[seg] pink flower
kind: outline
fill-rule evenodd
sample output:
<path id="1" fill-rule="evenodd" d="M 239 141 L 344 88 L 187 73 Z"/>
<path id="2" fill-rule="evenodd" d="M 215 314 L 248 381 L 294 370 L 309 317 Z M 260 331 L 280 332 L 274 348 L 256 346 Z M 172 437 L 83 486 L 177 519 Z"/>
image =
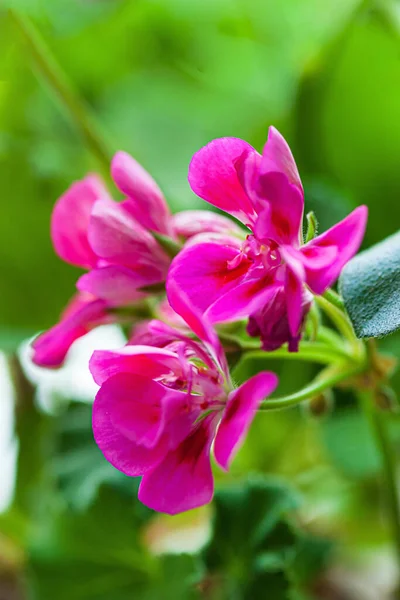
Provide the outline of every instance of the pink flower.
<path id="1" fill-rule="evenodd" d="M 73 302 L 74 312 L 66 311 L 60 323 L 38 338 L 33 344 L 33 361 L 38 365 L 57 367 L 62 363 L 71 343 L 97 325 L 118 319 L 110 316 L 109 309 L 137 304 L 148 295 L 147 289 L 161 284 L 165 281 L 171 259 L 152 235 L 151 230 L 182 241 L 201 232 L 233 232 L 239 228 L 227 218 L 205 211 L 188 211 L 172 216 L 161 191 L 153 179 L 134 159 L 124 152 L 118 152 L 113 158 L 111 170 L 115 183 L 128 198 L 119 203 L 113 201 L 101 180 L 95 175 L 89 175 L 82 180 L 74 183 L 59 199 L 54 208 L 51 221 L 51 236 L 56 253 L 66 262 L 89 271 L 77 281 L 78 297 Z M 102 311 L 101 319 L 98 313 L 100 306 Z M 97 311 L 95 319 L 92 315 L 92 311 Z"/>
<path id="2" fill-rule="evenodd" d="M 91 359 L 90 368 L 95 381 L 101 386 L 93 406 L 93 428 L 95 440 L 108 461 L 129 476 L 143 476 L 139 491 L 139 499 L 154 510 L 174 514 L 200 506 L 210 501 L 213 494 L 213 480 L 210 461 L 211 444 L 214 440 L 214 457 L 222 468 L 227 469 L 233 457 L 242 443 L 261 400 L 275 389 L 278 377 L 269 372 L 259 373 L 237 389 L 233 389 L 224 354 L 217 337 L 205 318 L 201 318 L 192 308 L 180 291 L 175 298 L 175 304 L 180 315 L 201 341 L 195 341 L 157 320 L 146 326 L 156 345 L 129 345 L 119 351 L 96 351 Z M 176 292 L 172 286 L 170 292 L 173 297 Z"/>
<path id="3" fill-rule="evenodd" d="M 291 350 L 296 350 L 307 306 L 306 286 L 315 294 L 322 294 L 338 277 L 343 267 L 359 248 L 364 234 L 367 217 L 367 207 L 360 206 L 341 222 L 306 244 L 302 244 L 302 225 L 304 201 L 303 189 L 295 162 L 287 143 L 277 130 L 271 127 L 262 156 L 244 141 L 234 138 L 225 138 L 214 140 L 194 155 L 189 168 L 189 183 L 197 195 L 240 220 L 250 230 L 244 240 L 225 235 L 202 241 L 196 237 L 173 261 L 167 281 L 167 294 L 169 285 L 175 285 L 186 292 L 195 307 L 206 314 L 212 323 L 252 316 L 249 327 L 250 332 L 262 334 L 265 347 L 276 347 L 288 340 Z M 286 322 L 285 328 L 279 321 L 282 317 Z M 274 325 L 268 322 L 272 318 Z"/>

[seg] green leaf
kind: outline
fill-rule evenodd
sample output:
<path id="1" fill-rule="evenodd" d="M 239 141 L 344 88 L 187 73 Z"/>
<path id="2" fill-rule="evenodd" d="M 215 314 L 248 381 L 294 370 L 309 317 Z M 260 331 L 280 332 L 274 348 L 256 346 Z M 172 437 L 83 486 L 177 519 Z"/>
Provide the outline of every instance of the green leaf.
<path id="1" fill-rule="evenodd" d="M 391 236 L 382 242 L 359 254 L 343 270 L 340 280 L 340 289 L 348 313 L 353 325 L 356 335 L 360 338 L 385 336 L 400 329 L 400 232 Z"/>
<path id="2" fill-rule="evenodd" d="M 220 490 L 216 494 L 214 503 L 215 507 L 214 532 L 213 538 L 205 551 L 205 559 L 210 568 L 219 568 L 242 560 L 246 562 L 254 557 L 258 553 L 270 550 L 278 553 L 281 549 L 276 542 L 276 538 L 270 537 L 277 525 L 286 513 L 296 508 L 299 504 L 299 499 L 296 493 L 278 480 L 266 480 L 254 478 L 247 483 Z M 284 539 L 282 543 L 286 548 L 286 543 Z"/>
<path id="3" fill-rule="evenodd" d="M 77 513 L 70 509 L 61 511 L 55 519 L 40 523 L 40 531 L 31 545 L 29 561 L 33 598 L 40 600 L 69 600 L 73 598 L 77 600 L 154 600 L 161 598 L 184 600 L 195 598 L 195 585 L 198 579 L 198 568 L 195 558 L 188 556 L 167 556 L 159 558 L 150 555 L 142 543 L 141 528 L 152 513 L 126 494 L 109 486 L 102 486 L 95 502 L 86 512 Z"/>
<path id="4" fill-rule="evenodd" d="M 291 565 L 290 570 L 292 578 L 298 586 L 303 586 L 312 582 L 316 576 L 328 566 L 334 547 L 333 541 L 325 538 L 307 534 L 300 538 L 296 551 L 295 557 Z"/>
<path id="5" fill-rule="evenodd" d="M 380 458 L 371 435 L 370 426 L 363 412 L 359 411 L 356 406 L 348 406 L 335 411 L 330 418 L 320 422 L 322 440 L 326 447 L 327 453 L 330 459 L 341 472 L 351 479 L 364 479 L 376 475 L 380 469 Z M 339 402 L 348 395 L 335 390 L 335 399 Z M 347 403 L 352 399 L 347 398 Z"/>
<path id="6" fill-rule="evenodd" d="M 246 588 L 243 596 L 243 600 L 265 600 L 266 598 L 270 598 L 274 600 L 288 600 L 291 586 L 288 578 L 284 572 L 264 572 L 256 576 Z"/>
<path id="7" fill-rule="evenodd" d="M 70 404 L 64 414 L 58 416 L 56 420 L 57 426 L 54 454 L 51 462 L 52 474 L 60 488 L 64 499 L 74 508 L 85 511 L 94 500 L 101 485 L 106 483 L 125 490 L 133 497 L 136 495 L 138 487 L 138 479 L 127 477 L 108 463 L 95 443 L 92 431 L 92 406 L 76 402 Z"/>

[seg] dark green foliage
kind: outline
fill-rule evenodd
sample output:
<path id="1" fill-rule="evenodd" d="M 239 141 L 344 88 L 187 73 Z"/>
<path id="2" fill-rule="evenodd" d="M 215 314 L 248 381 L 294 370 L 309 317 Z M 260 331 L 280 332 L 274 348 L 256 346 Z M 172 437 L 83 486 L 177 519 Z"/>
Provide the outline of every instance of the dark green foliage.
<path id="1" fill-rule="evenodd" d="M 361 338 L 380 337 L 393 333 L 400 328 L 400 233 L 397 233 L 356 256 L 343 270 L 340 280 L 340 289 L 350 318 L 357 336 Z"/>

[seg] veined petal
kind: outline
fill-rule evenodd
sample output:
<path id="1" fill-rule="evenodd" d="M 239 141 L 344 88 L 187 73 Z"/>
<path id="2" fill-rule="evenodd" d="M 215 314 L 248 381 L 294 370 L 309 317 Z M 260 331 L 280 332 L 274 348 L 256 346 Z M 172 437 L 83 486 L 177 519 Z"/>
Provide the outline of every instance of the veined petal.
<path id="1" fill-rule="evenodd" d="M 235 166 L 235 162 L 243 153 L 256 152 L 249 144 L 240 139 L 227 137 L 214 140 L 202 148 L 193 157 L 189 169 L 189 183 L 195 194 L 222 210 L 234 216 L 246 225 L 253 223 L 255 216 L 254 209 L 249 198 L 243 189 L 238 177 Z"/>
<path id="2" fill-rule="evenodd" d="M 106 189 L 101 180 L 95 175 L 89 175 L 82 180 L 75 182 L 58 200 L 54 207 L 51 220 L 51 236 L 56 253 L 66 262 L 84 268 L 91 268 L 97 264 L 98 259 L 88 240 L 88 228 L 91 211 L 95 202 L 101 198 L 110 198 Z"/>
<path id="3" fill-rule="evenodd" d="M 199 234 L 206 232 L 227 234 L 236 233 L 240 235 L 246 232 L 230 219 L 215 212 L 203 210 L 186 210 L 178 213 L 172 216 L 173 229 L 177 235 L 187 239 Z"/>
<path id="4" fill-rule="evenodd" d="M 237 389 L 231 392 L 225 409 L 215 438 L 214 449 L 214 455 L 217 462 L 223 469 L 227 470 L 231 461 L 243 442 L 259 405 L 263 399 L 271 394 L 277 386 L 278 382 L 277 376 L 271 372 L 261 372 L 248 380 Z"/>
<path id="5" fill-rule="evenodd" d="M 227 292 L 216 300 L 207 310 L 205 314 L 211 322 L 215 323 L 236 320 L 247 317 L 264 305 L 276 294 L 277 285 L 272 278 L 262 277 L 264 278 L 250 279 L 238 284 L 235 288 Z"/>
<path id="6" fill-rule="evenodd" d="M 167 291 L 169 302 L 174 309 L 182 318 L 193 332 L 206 344 L 213 357 L 224 373 L 227 377 L 229 372 L 224 351 L 218 337 L 211 324 L 208 318 L 194 307 L 190 299 L 177 285 L 174 280 L 170 280 Z"/>
<path id="7" fill-rule="evenodd" d="M 305 279 L 305 270 L 301 260 L 301 255 L 299 251 L 288 246 L 281 246 L 280 251 L 286 263 L 285 281 L 284 285 L 285 289 L 287 312 L 290 333 L 294 339 L 298 336 L 302 322 L 303 316 L 303 291 Z"/>
<path id="8" fill-rule="evenodd" d="M 120 203 L 104 200 L 100 200 L 95 203 L 93 207 L 89 225 L 89 240 L 92 247 L 98 256 L 110 262 L 134 268 L 142 268 L 148 266 L 154 268 L 158 267 L 165 276 L 170 260 L 152 236 L 132 215 L 127 206 L 127 201 Z"/>
<path id="9" fill-rule="evenodd" d="M 101 392 L 104 396 L 104 407 L 108 403 L 108 410 L 112 424 L 122 434 L 131 441 L 148 448 L 152 448 L 159 443 L 169 421 L 174 421 L 174 439 L 166 439 L 162 442 L 173 448 L 190 432 L 191 423 L 196 419 L 189 415 L 190 397 L 187 393 L 170 389 L 150 378 L 130 373 L 120 373 L 106 380 L 101 387 Z M 183 426 L 183 432 L 175 431 Z M 167 433 L 166 437 L 171 438 Z"/>
<path id="10" fill-rule="evenodd" d="M 366 206 L 359 206 L 343 220 L 302 247 L 301 252 L 305 259 L 304 263 L 306 274 L 306 283 L 315 294 L 322 294 L 337 279 L 346 263 L 355 255 L 361 244 L 365 232 L 368 210 Z M 324 254 L 324 264 L 320 264 L 322 253 Z M 330 251 L 330 260 L 328 255 Z"/>
<path id="11" fill-rule="evenodd" d="M 302 190 L 295 185 L 290 183 L 285 174 L 275 172 L 260 177 L 258 182 L 257 191 L 257 200 L 253 200 L 257 208 L 259 215 L 254 228 L 254 233 L 259 240 L 271 239 L 281 244 L 290 244 L 296 247 L 300 245 L 302 230 L 302 224 L 304 204 L 304 200 Z"/>
<path id="12" fill-rule="evenodd" d="M 146 297 L 145 293 L 138 291 L 139 288 L 150 284 L 158 280 L 155 273 L 155 279 L 147 278 L 125 267 L 114 265 L 110 265 L 92 270 L 79 278 L 77 284 L 78 290 L 88 292 L 101 299 L 107 301 L 110 305 L 117 306 L 138 302 Z"/>
<path id="13" fill-rule="evenodd" d="M 154 180 L 150 175 L 135 159 L 125 152 L 121 151 L 114 155 L 111 165 L 111 174 L 117 186 L 129 199 L 128 207 L 137 221 L 145 228 L 154 230 L 167 235 L 171 234 L 171 226 L 170 221 L 171 215 L 164 197 L 160 189 Z"/>
<path id="14" fill-rule="evenodd" d="M 180 376 L 182 372 L 181 364 L 178 357 L 175 353 L 165 349 L 148 346 L 134 346 L 128 345 L 119 350 L 103 351 L 95 351 L 89 363 L 89 368 L 94 379 L 97 384 L 101 385 L 109 378 L 119 373 L 128 373 L 145 376 L 151 378 L 156 378 L 164 375 L 173 374 Z"/>
<path id="15" fill-rule="evenodd" d="M 205 418 L 194 430 L 174 451 L 170 451 L 160 463 L 153 469 L 145 474 L 140 485 L 138 497 L 140 501 L 154 510 L 172 515 L 201 506 L 211 501 L 213 494 L 213 480 L 210 461 L 210 449 L 215 428 L 215 418 Z"/>
<path id="16" fill-rule="evenodd" d="M 288 315 L 285 288 L 282 286 L 277 288 L 273 297 L 250 316 L 246 331 L 253 337 L 261 337 L 261 347 L 267 351 L 272 351 L 280 348 L 283 344 L 288 343 L 289 351 L 294 352 L 298 350 L 298 345 L 302 334 L 299 330 L 294 337 L 290 331 L 288 319 Z M 313 296 L 304 287 L 302 299 L 302 313 L 301 322 L 303 322 L 312 304 Z"/>
<path id="17" fill-rule="evenodd" d="M 269 129 L 267 141 L 264 147 L 260 167 L 260 175 L 265 175 L 276 172 L 284 174 L 289 182 L 293 184 L 302 192 L 302 185 L 296 164 L 289 146 L 284 138 L 275 127 L 271 126 Z"/>
<path id="18" fill-rule="evenodd" d="M 156 445 L 151 449 L 136 443 L 127 437 L 117 429 L 112 421 L 110 411 L 110 403 L 112 399 L 107 388 L 102 386 L 96 396 L 93 407 L 92 422 L 94 438 L 97 444 L 105 457 L 113 466 L 127 475 L 132 476 L 137 476 L 142 475 L 163 459 L 168 447 L 164 444 Z"/>
<path id="19" fill-rule="evenodd" d="M 65 311 L 59 323 L 35 339 L 32 345 L 34 352 L 32 359 L 34 363 L 40 366 L 51 368 L 59 367 L 63 362 L 69 349 L 75 340 L 83 336 L 87 333 L 94 327 L 112 321 L 106 311 L 107 305 L 104 301 L 100 300 L 79 293 L 70 304 Z"/>
<path id="20" fill-rule="evenodd" d="M 169 272 L 166 285 L 168 298 L 170 294 L 169 289 L 173 282 L 179 289 L 183 289 L 196 309 L 204 311 L 223 294 L 232 289 L 244 279 L 252 263 L 244 256 L 240 257 L 239 243 L 232 241 L 231 245 L 211 242 L 192 244 L 182 250 L 172 262 Z M 237 266 L 232 262 L 239 257 L 240 259 Z M 169 299 L 172 307 L 179 313 L 173 302 Z"/>

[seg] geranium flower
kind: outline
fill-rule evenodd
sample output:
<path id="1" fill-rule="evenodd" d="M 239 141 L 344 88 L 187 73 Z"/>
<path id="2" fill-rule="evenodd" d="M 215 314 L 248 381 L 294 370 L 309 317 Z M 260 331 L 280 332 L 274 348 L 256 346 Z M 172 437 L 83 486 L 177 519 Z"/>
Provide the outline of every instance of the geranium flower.
<path id="1" fill-rule="evenodd" d="M 310 304 L 309 290 L 315 294 L 323 294 L 339 275 L 343 267 L 359 248 L 364 234 L 367 217 L 367 207 L 360 206 L 341 222 L 309 242 L 303 245 L 302 229 L 304 194 L 297 168 L 289 147 L 278 131 L 271 126 L 262 156 L 245 141 L 234 138 L 223 138 L 212 141 L 194 155 L 189 168 L 189 182 L 195 194 L 238 219 L 248 228 L 246 238 L 241 241 L 236 237 L 214 235 L 213 239 L 196 239 L 175 258 L 169 272 L 168 281 L 186 292 L 194 306 L 206 315 L 213 323 L 252 316 L 248 332 L 264 335 L 263 345 L 270 350 L 288 340 L 290 350 L 296 350 L 301 332 L 301 326 Z M 280 324 L 281 319 L 287 319 L 286 334 Z"/>
<path id="2" fill-rule="evenodd" d="M 239 228 L 230 219 L 205 211 L 185 211 L 176 215 L 171 214 L 161 191 L 154 180 L 134 159 L 124 152 L 118 152 L 112 161 L 111 170 L 115 183 L 127 198 L 119 204 L 112 199 L 100 178 L 95 175 L 89 175 L 82 180 L 74 183 L 59 199 L 54 208 L 51 221 L 51 235 L 55 251 L 65 262 L 89 270 L 77 282 L 78 294 L 66 309 L 59 323 L 33 342 L 33 361 L 41 366 L 56 367 L 62 363 L 71 343 L 96 326 L 119 318 L 110 314 L 110 309 L 139 304 L 149 293 L 149 289 L 165 282 L 171 258 L 152 235 L 153 231 L 169 237 L 182 243 L 192 236 L 205 231 L 216 232 L 233 232 Z"/>
<path id="3" fill-rule="evenodd" d="M 147 324 L 149 335 L 156 345 L 128 345 L 120 351 L 96 351 L 91 359 L 90 368 L 96 382 L 101 386 L 93 405 L 93 428 L 95 440 L 108 461 L 129 476 L 143 476 L 139 490 L 139 499 L 154 510 L 174 514 L 200 506 L 210 501 L 213 494 L 213 480 L 210 459 L 211 446 L 214 440 L 214 455 L 217 463 L 226 470 L 243 440 L 261 401 L 273 391 L 277 384 L 277 377 L 271 372 L 261 372 L 234 390 L 223 350 L 215 333 L 206 319 L 193 310 L 184 295 L 171 287 L 170 295 L 176 294 L 175 305 L 179 314 L 201 341 L 196 341 L 158 320 Z"/>

